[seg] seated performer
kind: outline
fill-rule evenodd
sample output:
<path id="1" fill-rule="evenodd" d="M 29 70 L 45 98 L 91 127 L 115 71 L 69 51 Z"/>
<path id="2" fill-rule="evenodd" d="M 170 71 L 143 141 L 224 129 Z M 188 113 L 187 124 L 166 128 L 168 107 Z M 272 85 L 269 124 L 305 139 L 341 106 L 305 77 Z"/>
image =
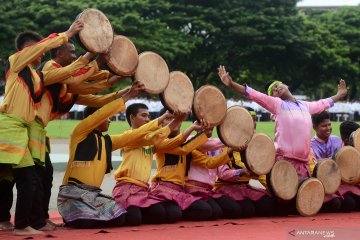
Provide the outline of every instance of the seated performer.
<path id="1" fill-rule="evenodd" d="M 318 163 L 318 160 L 324 158 L 333 158 L 338 150 L 343 146 L 342 139 L 334 135 L 331 135 L 332 129 L 329 113 L 326 111 L 320 112 L 322 113 L 312 115 L 313 128 L 316 134 L 311 141 L 311 150 L 314 161 L 314 164 Z M 336 194 L 327 195 L 325 196 L 324 203 L 320 211 L 327 212 L 339 212 L 341 205 L 340 195 Z M 311 173 L 313 169 L 312 163 L 310 163 L 310 167 Z"/>
<path id="2" fill-rule="evenodd" d="M 224 148 L 224 151 L 215 157 L 211 157 L 195 149 L 207 141 L 207 136 L 203 133 L 197 135 L 178 147 L 170 149 L 165 149 L 157 151 L 156 155 L 157 169 L 152 179 L 151 192 L 155 197 L 165 203 L 172 204 L 176 203 L 178 207 L 177 209 L 179 216 L 183 215 L 184 219 L 195 221 L 201 221 L 210 219 L 213 214 L 211 206 L 200 197 L 196 197 L 186 193 L 184 188 L 185 182 L 185 177 L 187 176 L 191 163 L 211 169 L 222 165 L 229 161 L 229 155 L 231 155 L 233 150 L 229 148 Z M 174 137 L 178 136 L 179 131 L 173 131 L 170 136 Z M 183 214 L 182 215 L 180 209 L 181 209 Z"/>
<path id="3" fill-rule="evenodd" d="M 338 191 L 343 198 L 342 202 L 341 211 L 343 212 L 360 211 L 360 183 L 353 185 L 342 183 Z M 340 134 L 345 146 L 346 146 L 350 145 L 349 140 L 351 133 L 355 131 L 359 128 L 360 128 L 360 125 L 355 122 L 351 121 L 345 121 L 340 124 Z"/>
<path id="4" fill-rule="evenodd" d="M 245 86 L 234 82 L 223 66 L 218 68 L 221 81 L 228 87 L 234 90 L 244 96 L 256 102 L 273 114 L 275 118 L 275 134 L 276 160 L 284 159 L 293 165 L 298 174 L 299 179 L 310 178 L 309 165 L 309 158 L 312 126 L 311 121 L 311 114 L 319 113 L 330 107 L 337 101 L 347 95 L 347 88 L 344 80 L 340 80 L 337 94 L 329 98 L 314 102 L 310 102 L 298 100 L 293 96 L 286 85 L 279 81 L 275 81 L 269 82 L 266 86 L 266 91 L 267 95 L 259 92 L 246 85 Z"/>
<path id="5" fill-rule="evenodd" d="M 186 177 L 185 186 L 185 192 L 197 197 L 201 197 L 212 207 L 212 215 L 209 219 L 216 219 L 221 217 L 230 218 L 239 218 L 242 214 L 242 210 L 236 201 L 220 193 L 214 192 L 213 189 L 217 176 L 221 176 L 227 179 L 237 179 L 249 173 L 246 169 L 229 169 L 224 165 L 213 169 L 209 169 L 191 162 L 190 164 L 190 168 Z M 206 143 L 198 147 L 197 150 L 211 157 L 215 156 L 221 153 L 223 148 L 226 146 L 217 138 L 211 138 L 213 129 L 214 128 L 204 131 L 209 139 Z"/>
<path id="6" fill-rule="evenodd" d="M 110 172 L 112 168 L 111 161 L 111 152 L 125 146 L 135 146 L 140 142 L 147 144 L 159 141 L 167 136 L 171 132 L 168 126 L 157 130 L 157 124 L 153 122 L 149 123 L 138 129 L 126 131 L 124 133 L 116 135 L 102 135 L 102 132 L 107 132 L 109 125 L 109 118 L 119 112 L 125 110 L 124 102 L 133 97 L 140 91 L 144 90 L 144 85 L 136 80 L 130 90 L 121 98 L 110 103 L 99 109 L 87 107 L 85 111 L 85 119 L 80 122 L 75 128 L 71 135 L 70 146 L 70 159 L 67 165 L 63 183 L 60 189 L 58 197 L 58 209 L 64 220 L 66 225 L 77 228 L 89 228 L 106 226 L 119 226 L 124 222 L 126 210 L 109 196 L 102 194 L 100 187 L 105 174 Z"/>
<path id="7" fill-rule="evenodd" d="M 134 146 L 121 148 L 121 152 L 123 160 L 115 173 L 116 185 L 113 190 L 113 197 L 119 205 L 124 207 L 127 211 L 125 222 L 126 225 L 134 226 L 143 223 L 170 223 L 178 219 L 177 213 L 172 205 L 167 205 L 167 210 L 159 200 L 154 199 L 149 190 L 149 183 L 153 162 L 153 154 L 161 150 L 177 147 L 185 141 L 192 131 L 202 128 L 201 124 L 192 124 L 183 134 L 179 134 L 176 138 L 166 139 L 155 144 L 141 144 Z M 135 103 L 127 107 L 126 116 L 128 122 L 132 129 L 137 129 L 150 121 L 148 108 L 145 104 L 139 103 Z M 172 131 L 179 129 L 181 122 L 186 115 L 183 114 L 178 116 L 174 124 L 170 124 Z M 167 113 L 152 121 L 160 127 L 171 114 Z"/>
<path id="8" fill-rule="evenodd" d="M 251 217 L 255 215 L 262 216 L 271 216 L 275 214 L 275 210 L 276 204 L 275 199 L 271 197 L 269 193 L 266 191 L 257 187 L 251 186 L 249 183 L 250 179 L 258 180 L 261 181 L 258 176 L 252 174 L 247 170 L 239 152 L 234 152 L 230 162 L 223 166 L 222 165 L 223 171 L 229 171 L 230 169 L 244 172 L 243 176 L 240 176 L 236 178 L 230 178 L 225 174 L 219 174 L 215 186 L 215 191 L 236 200 L 242 211 L 241 215 L 238 217 Z M 255 110 L 249 107 L 246 107 L 252 117 L 254 125 L 254 133 L 256 130 L 256 115 Z"/>
<path id="9" fill-rule="evenodd" d="M 82 21 L 75 21 L 67 32 L 56 34 L 52 34 L 48 37 L 44 39 L 34 32 L 24 32 L 19 34 L 16 40 L 16 46 L 19 51 L 8 58 L 6 66 L 6 76 L 5 95 L 0 107 L 0 121 L 1 125 L 0 130 L 0 149 L 0 164 L 11 164 L 15 182 L 18 192 L 15 214 L 15 229 L 14 234 L 19 235 L 27 235 L 41 234 L 43 233 L 34 229 L 46 230 L 50 230 L 45 221 L 43 214 L 41 200 L 41 194 L 37 194 L 41 183 L 35 165 L 39 163 L 30 144 L 30 140 L 32 135 L 32 128 L 36 122 L 36 114 L 39 107 L 43 94 L 43 85 L 48 79 L 44 72 L 36 71 L 34 67 L 40 63 L 42 55 L 47 51 L 66 43 L 68 39 L 82 29 L 83 25 Z"/>

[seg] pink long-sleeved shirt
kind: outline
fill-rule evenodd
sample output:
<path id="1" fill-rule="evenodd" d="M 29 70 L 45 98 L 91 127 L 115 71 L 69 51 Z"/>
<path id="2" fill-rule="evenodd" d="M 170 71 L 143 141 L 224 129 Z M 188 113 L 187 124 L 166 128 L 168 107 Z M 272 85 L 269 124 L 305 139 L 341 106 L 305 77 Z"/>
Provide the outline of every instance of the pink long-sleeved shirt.
<path id="1" fill-rule="evenodd" d="M 334 105 L 334 101 L 330 98 L 312 102 L 296 100 L 297 101 L 286 101 L 276 97 L 272 97 L 259 92 L 247 86 L 246 87 L 246 97 L 256 102 L 273 114 L 275 118 L 275 137 L 274 141 L 276 149 L 276 158 L 278 159 L 283 157 L 297 160 L 303 162 L 308 162 L 310 150 L 312 125 L 311 115 L 326 110 Z"/>

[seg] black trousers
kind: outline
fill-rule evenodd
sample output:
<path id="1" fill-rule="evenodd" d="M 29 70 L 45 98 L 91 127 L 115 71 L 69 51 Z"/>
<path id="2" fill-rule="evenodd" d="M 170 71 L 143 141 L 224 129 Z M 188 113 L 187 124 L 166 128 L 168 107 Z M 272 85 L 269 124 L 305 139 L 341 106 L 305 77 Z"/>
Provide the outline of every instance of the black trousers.
<path id="1" fill-rule="evenodd" d="M 222 217 L 231 219 L 240 218 L 242 214 L 242 210 L 239 204 L 235 200 L 231 198 L 226 196 L 222 196 L 222 197 L 214 199 L 216 202 L 221 208 L 223 215 L 222 213 Z"/>
<path id="2" fill-rule="evenodd" d="M 14 183 L 16 182 L 12 181 L 11 181 L 4 180 L 0 181 L 0 222 L 6 221 L 10 221 L 11 216 L 10 211 L 13 201 L 13 191 Z"/>
<path id="3" fill-rule="evenodd" d="M 43 193 L 43 210 L 45 219 L 49 219 L 49 213 L 48 215 L 49 208 L 49 204 L 51 196 L 51 191 L 53 184 L 52 185 L 53 179 L 53 166 L 51 162 L 49 153 L 47 152 L 46 151 L 45 160 L 45 168 L 43 168 L 44 172 L 42 175 Z"/>
<path id="4" fill-rule="evenodd" d="M 45 222 L 43 210 L 43 187 L 41 181 L 41 177 L 44 171 L 42 166 L 31 166 L 30 167 L 18 168 L 13 169 L 14 180 L 16 185 L 17 191 L 17 198 L 15 214 L 15 228 L 18 229 L 24 228 L 28 226 L 38 229 L 44 226 Z"/>
<path id="5" fill-rule="evenodd" d="M 109 221 L 105 221 L 89 219 L 79 219 L 71 222 L 67 222 L 66 225 L 75 228 L 86 229 L 104 227 L 117 227 L 123 225 L 123 224 L 125 220 L 125 215 L 122 215 L 117 218 L 113 219 Z"/>
<path id="6" fill-rule="evenodd" d="M 210 219 L 213 213 L 212 208 L 208 203 L 203 200 L 198 200 L 194 202 L 188 207 L 188 208 L 183 211 L 183 218 L 187 220 L 194 221 L 205 221 Z"/>
<path id="7" fill-rule="evenodd" d="M 137 226 L 143 223 L 148 223 L 155 224 L 162 223 L 166 222 L 166 211 L 164 207 L 161 203 L 157 203 L 145 208 L 141 208 L 137 206 L 129 206 L 126 210 L 127 212 L 125 216 L 125 225 L 130 226 Z"/>

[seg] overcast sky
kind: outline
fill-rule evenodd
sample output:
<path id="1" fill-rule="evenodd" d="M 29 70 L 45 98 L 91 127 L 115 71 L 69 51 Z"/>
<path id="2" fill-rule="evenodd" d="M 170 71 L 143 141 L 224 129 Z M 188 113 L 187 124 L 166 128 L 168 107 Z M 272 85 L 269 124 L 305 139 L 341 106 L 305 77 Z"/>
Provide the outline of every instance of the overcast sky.
<path id="1" fill-rule="evenodd" d="M 303 0 L 296 5 L 301 6 L 334 6 L 351 5 L 358 5 L 360 4 L 360 0 Z"/>

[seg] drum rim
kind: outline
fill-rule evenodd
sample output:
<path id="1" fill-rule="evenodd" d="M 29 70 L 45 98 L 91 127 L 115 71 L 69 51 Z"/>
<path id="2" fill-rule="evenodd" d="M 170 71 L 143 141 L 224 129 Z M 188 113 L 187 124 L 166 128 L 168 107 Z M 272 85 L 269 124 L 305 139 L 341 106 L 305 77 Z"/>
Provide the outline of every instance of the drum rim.
<path id="1" fill-rule="evenodd" d="M 195 103 L 197 94 L 199 94 L 199 92 L 205 88 L 206 88 L 210 87 L 219 91 L 224 98 L 225 100 L 225 105 L 227 108 L 227 102 L 225 97 L 221 90 L 217 87 L 213 85 L 209 84 L 204 84 L 206 85 L 203 85 L 195 91 L 193 99 L 192 110 L 193 115 L 197 121 L 201 121 L 200 120 L 197 115 L 195 109 Z M 221 124 L 224 119 L 226 115 L 226 112 L 223 117 L 219 123 L 215 124 L 210 124 L 213 125 L 215 127 L 216 125 L 216 127 Z"/>
<path id="2" fill-rule="evenodd" d="M 317 182 L 321 184 L 323 191 L 323 199 L 325 196 L 325 192 L 324 187 L 322 183 L 319 179 L 312 177 L 309 178 L 301 180 L 303 181 L 299 184 L 298 190 L 296 196 L 296 208 L 300 215 L 305 216 L 313 216 L 317 214 L 320 210 L 323 204 L 323 201 L 321 201 L 321 205 L 318 210 L 314 213 L 312 214 L 308 214 L 304 212 L 301 210 L 298 201 L 299 203 L 300 193 L 301 195 L 300 191 L 305 187 L 307 187 L 303 185 L 307 182 Z"/>
<path id="3" fill-rule="evenodd" d="M 169 74 L 169 78 L 166 85 L 163 89 L 155 91 L 154 90 L 150 90 L 146 89 L 146 92 L 149 94 L 158 94 L 162 93 L 167 86 L 169 82 L 170 76 L 170 72 L 168 64 L 164 58 L 159 54 L 155 53 L 157 52 L 149 51 L 145 51 L 138 54 L 138 64 L 136 69 L 135 72 L 134 78 L 137 79 L 138 79 L 137 74 L 137 68 L 139 67 L 140 63 L 141 57 L 147 54 L 153 54 L 159 56 L 165 63 L 167 67 Z"/>
<path id="4" fill-rule="evenodd" d="M 130 44 L 135 49 L 137 56 L 137 62 L 134 68 L 129 72 L 124 72 L 116 69 L 114 71 L 115 67 L 113 68 L 114 65 L 111 62 L 109 57 L 108 57 L 111 50 L 112 44 L 110 47 L 110 51 L 106 53 L 105 58 L 105 63 L 110 70 L 111 68 L 111 72 L 114 73 L 116 74 L 114 75 L 125 76 L 131 76 L 131 73 L 135 71 L 137 67 L 139 60 L 139 55 L 136 47 L 134 43 L 127 37 L 123 35 L 114 35 L 113 41 L 113 45 L 116 39 L 116 38 L 120 38 L 128 40 Z"/>
<path id="5" fill-rule="evenodd" d="M 80 46 L 85 50 L 92 53 L 105 53 L 107 52 L 109 48 L 104 52 L 96 52 L 92 50 L 88 47 L 81 41 L 80 32 L 76 34 L 75 37 Z M 114 35 L 115 35 L 113 27 L 110 21 L 105 14 L 101 11 L 95 8 L 87 8 L 77 15 L 76 19 L 79 19 L 83 13 L 90 10 L 92 11 L 94 10 L 99 12 L 104 15 L 109 22 L 112 30 L 113 39 L 114 41 Z"/>
<path id="6" fill-rule="evenodd" d="M 338 185 L 337 190 L 333 191 L 326 191 L 325 185 L 322 183 L 324 187 L 325 194 L 332 194 L 336 193 L 341 184 L 342 179 L 341 178 L 341 172 L 339 167 L 335 160 L 334 160 L 330 158 L 324 158 L 323 160 L 315 164 L 315 166 L 313 172 L 312 177 L 316 178 L 322 182 L 317 176 L 319 167 L 324 163 L 322 162 L 329 161 L 333 161 L 336 165 L 339 172 L 340 178 L 339 184 Z"/>
<path id="7" fill-rule="evenodd" d="M 166 102 L 164 96 L 164 92 L 165 94 L 166 89 L 169 85 L 170 84 L 171 74 L 180 73 L 186 76 L 186 77 L 189 81 L 191 84 L 193 88 L 193 98 L 191 102 L 192 103 L 194 103 L 193 102 L 195 94 L 195 90 L 192 83 L 191 79 L 185 73 L 181 71 L 175 70 L 176 71 L 171 71 L 169 77 L 169 81 L 168 85 L 164 90 L 164 91 L 159 94 L 159 97 L 160 101 L 165 108 L 171 113 L 174 113 L 174 111 Z M 193 104 L 192 104 L 190 110 L 191 109 Z"/>
<path id="8" fill-rule="evenodd" d="M 296 196 L 297 191 L 299 186 L 299 181 L 297 181 L 297 185 L 295 193 L 293 197 L 288 199 L 285 199 L 281 197 L 279 197 L 274 188 L 272 184 L 271 178 L 272 176 L 272 170 L 276 164 L 279 164 L 285 162 L 291 166 L 294 170 L 297 176 L 296 170 L 295 169 L 292 165 L 292 164 L 285 160 L 280 160 L 276 161 L 271 170 L 267 175 L 266 173 L 266 180 L 267 186 L 270 192 L 278 198 L 285 200 L 291 200 L 295 198 Z"/>

